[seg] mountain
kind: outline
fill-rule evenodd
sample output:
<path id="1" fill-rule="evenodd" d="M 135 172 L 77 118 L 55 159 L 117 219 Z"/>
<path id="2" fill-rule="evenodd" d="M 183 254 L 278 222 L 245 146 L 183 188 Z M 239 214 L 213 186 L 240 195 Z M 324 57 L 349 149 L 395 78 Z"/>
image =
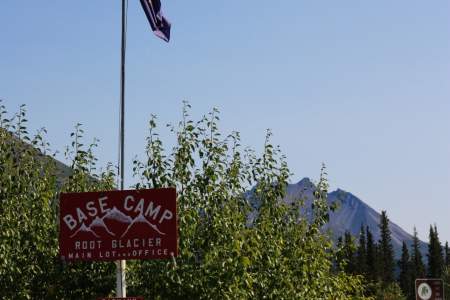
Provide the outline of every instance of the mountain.
<path id="1" fill-rule="evenodd" d="M 349 231 L 354 236 L 358 238 L 361 226 L 368 226 L 374 237 L 374 241 L 378 241 L 380 237 L 380 231 L 379 226 L 380 214 L 360 199 L 354 195 L 341 189 L 328 193 L 328 204 L 336 202 L 338 205 L 338 209 L 330 214 L 330 221 L 325 225 L 324 230 L 330 230 L 334 240 L 343 235 L 345 231 Z M 295 201 L 303 200 L 305 205 L 302 211 L 308 219 L 312 219 L 313 213 L 311 206 L 313 199 L 313 194 L 316 187 L 308 178 L 304 178 L 296 184 L 290 184 L 287 186 L 286 197 L 282 200 L 289 204 Z M 390 220 L 390 226 L 392 242 L 396 255 L 399 256 L 401 252 L 402 242 L 405 241 L 409 247 L 412 243 L 413 236 Z M 423 254 L 427 253 L 428 248 L 426 243 L 422 242 L 420 246 Z"/>
<path id="2" fill-rule="evenodd" d="M 0 128 L 0 134 L 5 136 L 7 141 L 14 145 L 14 147 L 17 151 L 19 153 L 24 150 L 31 150 L 36 159 L 41 161 L 50 162 L 54 164 L 55 168 L 56 183 L 59 189 L 61 188 L 65 181 L 73 174 L 73 169 L 61 162 L 51 155 L 47 155 L 43 153 L 37 148 L 29 143 L 20 139 L 13 133 L 8 131 L 3 128 Z"/>

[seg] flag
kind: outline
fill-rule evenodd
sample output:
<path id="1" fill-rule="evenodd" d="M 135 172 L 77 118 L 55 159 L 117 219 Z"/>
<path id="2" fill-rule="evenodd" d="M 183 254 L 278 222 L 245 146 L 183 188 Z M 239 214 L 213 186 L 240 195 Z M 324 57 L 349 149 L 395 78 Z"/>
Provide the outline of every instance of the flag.
<path id="1" fill-rule="evenodd" d="M 154 34 L 169 43 L 170 37 L 170 32 L 171 24 L 162 14 L 161 8 L 161 4 L 160 0 L 140 0 L 141 4 L 149 22 L 153 32 L 156 33 Z"/>

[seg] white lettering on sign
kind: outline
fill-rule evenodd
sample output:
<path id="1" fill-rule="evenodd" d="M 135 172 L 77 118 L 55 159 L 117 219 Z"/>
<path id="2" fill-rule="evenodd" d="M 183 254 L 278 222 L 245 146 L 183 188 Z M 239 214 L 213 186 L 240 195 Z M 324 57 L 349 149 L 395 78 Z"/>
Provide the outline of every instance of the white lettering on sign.
<path id="1" fill-rule="evenodd" d="M 91 250 L 96 249 L 100 249 L 102 241 L 96 240 L 98 241 L 75 241 L 75 250 L 79 250 L 83 249 L 84 250 L 89 249 Z"/>
<path id="2" fill-rule="evenodd" d="M 92 257 L 92 253 L 90 252 L 84 252 L 78 253 L 77 251 L 74 255 L 74 253 L 69 253 L 68 256 L 69 259 L 91 259 Z"/>
<path id="3" fill-rule="evenodd" d="M 63 219 L 66 224 L 69 228 L 71 230 L 72 230 L 77 226 L 77 222 L 75 220 L 72 216 L 72 215 L 69 214 L 65 216 L 64 215 Z"/>
<path id="4" fill-rule="evenodd" d="M 86 207 L 88 211 L 88 213 L 91 217 L 95 217 L 96 216 L 98 212 L 96 207 L 94 206 L 94 202 L 92 201 L 87 203 Z"/>
<path id="5" fill-rule="evenodd" d="M 63 217 L 64 221 L 70 230 L 72 230 L 80 224 L 84 222 L 82 221 L 88 220 L 86 213 L 91 217 L 97 216 L 99 212 L 104 213 L 108 212 L 112 209 L 107 208 L 107 203 L 104 201 L 108 199 L 107 197 L 101 197 L 97 200 L 98 208 L 94 205 L 97 204 L 93 201 L 86 202 L 85 211 L 80 208 L 76 208 L 75 216 L 68 214 Z"/>
<path id="6" fill-rule="evenodd" d="M 172 219 L 173 215 L 173 213 L 169 210 L 166 209 L 163 214 L 161 218 L 160 219 L 159 223 L 161 223 L 165 220 L 169 220 Z"/>
<path id="7" fill-rule="evenodd" d="M 147 217 L 151 218 L 156 221 L 161 210 L 161 206 L 159 205 L 155 207 L 155 206 L 154 202 L 150 201 L 148 204 L 147 208 L 145 210 L 145 201 L 144 199 L 140 199 L 136 206 L 135 204 L 135 200 L 133 196 L 130 195 L 124 198 L 124 209 L 127 211 L 132 211 L 136 213 L 142 214 Z M 172 218 L 173 217 L 173 213 L 169 210 L 165 210 L 161 218 L 160 223 L 164 220 L 168 220 Z"/>
<path id="8" fill-rule="evenodd" d="M 114 249 L 135 248 L 144 248 L 149 247 L 147 248 L 156 247 L 161 247 L 162 238 L 152 238 L 144 239 L 134 238 L 136 239 L 118 240 L 112 240 L 111 243 L 111 248 Z"/>
<path id="9" fill-rule="evenodd" d="M 146 216 L 151 217 L 153 216 L 153 219 L 154 221 L 159 213 L 161 206 L 157 206 L 156 208 L 153 208 L 153 202 L 150 202 L 150 203 L 145 213 Z"/>
<path id="10" fill-rule="evenodd" d="M 98 199 L 101 211 L 101 213 L 105 213 L 109 211 L 111 209 L 107 208 L 109 209 L 105 209 L 106 205 L 106 203 L 102 202 L 107 199 L 109 198 L 105 196 L 106 197 L 102 197 Z"/>
<path id="11" fill-rule="evenodd" d="M 138 203 L 138 204 L 135 209 L 134 212 L 141 213 L 141 214 L 143 213 L 144 205 L 144 199 L 141 199 Z"/>
<path id="12" fill-rule="evenodd" d="M 124 209 L 128 211 L 131 211 L 132 209 L 132 207 L 130 206 L 128 206 L 128 201 L 130 201 L 134 202 L 134 197 L 132 195 L 128 195 L 130 196 L 125 197 L 124 205 Z"/>
<path id="13" fill-rule="evenodd" d="M 136 204 L 136 200 L 131 194 L 125 197 L 123 207 L 124 211 L 133 212 L 157 221 L 161 224 L 164 220 L 169 220 L 173 218 L 173 212 L 167 209 L 162 211 L 161 205 L 156 205 L 151 200 L 147 204 L 142 197 Z M 82 209 L 77 207 L 74 215 L 68 214 L 63 217 L 64 222 L 70 230 L 73 230 L 81 224 L 88 220 L 88 216 L 95 217 L 99 214 L 103 215 L 111 211 L 106 201 L 109 198 L 105 196 L 97 199 L 97 203 L 94 201 L 90 201 L 86 203 L 85 208 Z"/>
<path id="14" fill-rule="evenodd" d="M 84 220 L 85 220 L 89 219 L 87 217 L 80 208 L 77 208 L 76 210 L 77 212 L 78 220 L 80 223 Z"/>

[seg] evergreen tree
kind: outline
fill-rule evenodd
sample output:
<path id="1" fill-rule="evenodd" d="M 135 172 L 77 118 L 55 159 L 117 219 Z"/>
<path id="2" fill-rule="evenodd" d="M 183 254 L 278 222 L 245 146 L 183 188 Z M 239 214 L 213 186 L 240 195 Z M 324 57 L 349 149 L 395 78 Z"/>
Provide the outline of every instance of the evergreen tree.
<path id="1" fill-rule="evenodd" d="M 383 280 L 383 261 L 381 255 L 382 252 L 380 248 L 381 248 L 379 243 L 375 243 L 374 246 L 375 259 L 374 262 L 374 271 L 373 269 L 374 277 L 375 281 L 378 281 L 384 283 Z"/>
<path id="2" fill-rule="evenodd" d="M 343 248 L 343 257 L 346 261 L 345 272 L 349 274 L 354 273 L 355 273 L 356 269 L 355 256 L 355 252 L 356 248 L 353 236 L 351 235 L 349 231 L 346 231 L 344 235 Z"/>
<path id="3" fill-rule="evenodd" d="M 450 295 L 450 268 L 449 266 L 445 266 L 443 269 L 442 280 L 443 278 L 444 286 L 444 296 L 445 294 L 448 298 L 448 295 Z"/>
<path id="4" fill-rule="evenodd" d="M 367 278 L 370 280 L 375 280 L 376 276 L 375 267 L 375 263 L 376 259 L 375 254 L 375 245 L 374 243 L 372 234 L 368 226 L 366 228 L 366 240 L 367 238 L 366 247 L 366 258 L 367 274 Z"/>
<path id="5" fill-rule="evenodd" d="M 450 253 L 449 252 L 450 250 L 448 245 L 448 241 L 446 241 L 444 250 L 445 258 L 445 266 L 449 266 L 450 262 L 450 256 L 449 258 Z"/>
<path id="6" fill-rule="evenodd" d="M 429 242 L 428 251 L 428 276 L 432 278 L 441 278 L 444 262 L 442 247 L 440 243 L 436 226 L 432 227 L 430 224 Z"/>
<path id="7" fill-rule="evenodd" d="M 420 242 L 416 228 L 417 227 L 414 227 L 413 234 L 413 242 L 411 246 L 411 265 L 410 269 L 411 273 L 410 283 L 409 285 L 411 290 L 415 290 L 415 279 L 422 278 L 424 278 L 426 275 L 425 265 L 424 265 L 421 252 L 420 251 Z M 410 299 L 415 299 L 415 297 L 411 297 Z"/>
<path id="8" fill-rule="evenodd" d="M 380 223 L 379 225 L 381 233 L 379 244 L 380 272 L 380 278 L 385 284 L 391 283 L 394 279 L 394 266 L 395 268 L 393 248 L 391 241 L 391 233 L 389 227 L 389 220 L 387 216 L 386 211 L 382 211 L 380 218 Z"/>
<path id="9" fill-rule="evenodd" d="M 363 224 L 361 224 L 361 226 L 359 238 L 359 242 L 356 254 L 356 272 L 359 274 L 365 275 L 367 272 L 367 263 L 366 242 L 366 237 L 365 230 Z"/>
<path id="10" fill-rule="evenodd" d="M 413 240 L 411 255 L 412 269 L 412 275 L 414 280 L 417 278 L 424 278 L 426 273 L 425 268 L 425 266 L 422 259 L 422 255 L 420 251 L 420 243 L 417 232 L 416 227 L 414 227 Z"/>
<path id="11" fill-rule="evenodd" d="M 413 291 L 411 285 L 411 267 L 410 258 L 407 246 L 405 242 L 403 240 L 402 247 L 402 253 L 401 258 L 398 262 L 399 270 L 400 268 L 399 281 L 398 279 L 399 283 L 401 290 L 402 288 L 403 293 L 408 299 L 412 297 Z"/>

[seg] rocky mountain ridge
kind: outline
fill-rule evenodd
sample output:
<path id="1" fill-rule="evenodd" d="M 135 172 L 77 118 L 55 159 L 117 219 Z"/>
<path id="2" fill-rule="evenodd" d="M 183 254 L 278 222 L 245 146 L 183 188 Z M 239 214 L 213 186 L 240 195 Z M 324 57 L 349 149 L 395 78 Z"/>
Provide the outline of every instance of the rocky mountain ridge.
<path id="1" fill-rule="evenodd" d="M 330 214 L 330 220 L 325 226 L 324 230 L 330 231 L 334 240 L 348 231 L 354 236 L 358 238 L 361 226 L 368 226 L 373 235 L 375 241 L 378 241 L 380 237 L 379 223 L 380 219 L 380 213 L 375 210 L 363 201 L 351 193 L 340 189 L 328 193 L 328 204 L 337 203 L 339 208 Z M 288 184 L 286 192 L 286 197 L 282 200 L 288 203 L 295 201 L 304 200 L 304 213 L 307 218 L 312 217 L 312 208 L 313 194 L 316 187 L 312 181 L 308 178 L 304 178 L 295 184 Z M 390 220 L 390 226 L 392 242 L 396 255 L 400 254 L 403 240 L 410 246 L 414 237 L 391 220 Z M 427 244 L 421 241 L 421 249 L 423 254 L 427 253 Z"/>

